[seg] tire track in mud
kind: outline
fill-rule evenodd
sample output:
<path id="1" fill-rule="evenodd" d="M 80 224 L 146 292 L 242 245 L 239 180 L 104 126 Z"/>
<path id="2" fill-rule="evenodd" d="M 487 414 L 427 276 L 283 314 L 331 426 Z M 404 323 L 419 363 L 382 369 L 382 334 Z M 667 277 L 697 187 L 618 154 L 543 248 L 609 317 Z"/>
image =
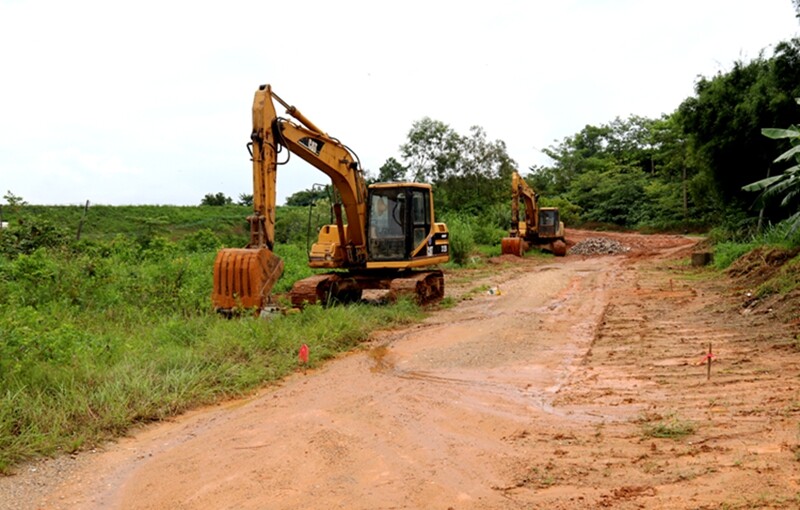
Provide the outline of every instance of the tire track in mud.
<path id="1" fill-rule="evenodd" d="M 793 382 L 800 374 L 796 353 L 788 359 L 779 349 L 752 342 L 783 334 L 781 327 L 753 332 L 752 321 L 734 313 L 718 285 L 679 278 L 687 269 L 678 270 L 663 263 L 631 266 L 624 271 L 609 302 L 581 369 L 562 387 L 553 403 L 567 419 L 584 413 L 596 418 L 593 425 L 562 422 L 560 432 L 541 424 L 538 430 L 528 428 L 512 442 L 527 448 L 549 446 L 551 453 L 523 463 L 506 489 L 518 501 L 533 501 L 551 508 L 690 508 L 695 509 L 800 507 L 800 436 L 797 429 L 800 412 L 800 393 Z M 706 356 L 709 342 L 714 353 L 710 380 L 707 376 Z"/>
<path id="2" fill-rule="evenodd" d="M 424 329 L 412 332 L 416 337 L 448 335 L 454 341 L 436 346 L 427 343 L 413 347 L 398 344 L 406 335 L 392 338 L 392 356 L 388 355 L 387 344 L 380 345 L 372 352 L 381 352 L 375 366 L 397 378 L 465 387 L 554 414 L 561 413 L 551 403 L 555 394 L 579 366 L 598 328 L 609 292 L 619 271 L 618 264 L 609 259 L 600 271 L 595 262 L 578 263 L 577 267 L 541 266 L 504 280 L 505 294 L 496 298 L 482 298 L 466 304 L 457 314 L 442 314 Z M 559 282 L 560 290 L 554 295 L 535 296 L 535 282 L 541 282 L 543 273 Z M 454 348 L 463 351 L 456 356 L 451 352 Z M 534 307 L 530 306 L 533 300 L 539 300 Z"/>
<path id="3" fill-rule="evenodd" d="M 136 450 L 157 452 L 130 469 L 113 468 L 122 475 L 93 495 L 87 496 L 88 485 L 57 507 L 97 508 L 96 501 L 112 501 L 127 508 L 184 507 L 201 509 L 243 503 L 256 494 L 264 501 L 280 501 L 281 508 L 447 508 L 501 508 L 508 497 L 492 488 L 502 479 L 502 472 L 520 453 L 502 439 L 536 415 L 554 413 L 549 403 L 555 390 L 579 364 L 591 340 L 615 271 L 601 271 L 597 262 L 579 261 L 528 272 L 529 266 L 507 279 L 502 276 L 503 294 L 481 296 L 433 316 L 429 322 L 377 342 L 374 352 L 349 355 L 274 392 L 274 400 L 260 398 L 226 414 L 224 430 L 195 430 L 190 425 L 180 431 L 192 437 L 165 448 L 141 444 Z M 173 479 L 174 491 L 162 487 L 164 477 Z"/>

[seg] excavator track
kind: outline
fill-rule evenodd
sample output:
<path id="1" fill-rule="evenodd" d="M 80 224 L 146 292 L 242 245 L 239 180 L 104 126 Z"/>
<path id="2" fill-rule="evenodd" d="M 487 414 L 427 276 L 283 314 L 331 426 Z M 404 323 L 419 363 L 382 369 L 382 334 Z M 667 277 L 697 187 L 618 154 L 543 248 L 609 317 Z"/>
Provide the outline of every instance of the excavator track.
<path id="1" fill-rule="evenodd" d="M 329 273 L 316 275 L 296 282 L 290 292 L 290 300 L 293 306 L 301 308 L 306 305 L 319 303 L 326 306 L 337 303 L 355 302 L 360 300 L 363 290 L 370 289 L 388 290 L 388 299 L 392 301 L 408 296 L 422 306 L 436 303 L 444 297 L 444 276 L 440 270 L 433 271 L 418 271 L 375 275 L 367 273 Z"/>
<path id="2" fill-rule="evenodd" d="M 435 303 L 441 300 L 444 296 L 444 278 L 441 271 L 429 271 L 414 273 L 407 277 L 396 278 L 391 281 L 390 290 L 391 296 L 395 299 L 405 296 L 409 296 L 422 306 Z"/>
<path id="3" fill-rule="evenodd" d="M 356 280 L 346 274 L 336 273 L 328 273 L 313 276 L 297 281 L 293 286 L 290 293 L 290 299 L 293 307 L 302 307 L 308 304 L 322 304 L 326 306 L 332 304 L 360 301 L 362 290 Z"/>

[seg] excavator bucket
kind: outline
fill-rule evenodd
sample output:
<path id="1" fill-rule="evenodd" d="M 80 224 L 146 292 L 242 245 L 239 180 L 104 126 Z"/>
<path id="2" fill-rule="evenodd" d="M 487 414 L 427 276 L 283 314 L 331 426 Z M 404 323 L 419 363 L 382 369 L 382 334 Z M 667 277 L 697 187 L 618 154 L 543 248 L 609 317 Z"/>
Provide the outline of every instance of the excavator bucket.
<path id="1" fill-rule="evenodd" d="M 261 309 L 267 303 L 270 291 L 282 274 L 283 266 L 283 260 L 266 248 L 223 249 L 218 252 L 214 266 L 214 286 L 212 296 L 213 307 L 218 311 L 229 311 L 239 308 L 254 308 Z"/>
<path id="2" fill-rule="evenodd" d="M 505 255 L 508 254 L 517 256 L 522 257 L 527 248 L 525 241 L 519 237 L 506 237 L 501 240 L 501 254 Z"/>

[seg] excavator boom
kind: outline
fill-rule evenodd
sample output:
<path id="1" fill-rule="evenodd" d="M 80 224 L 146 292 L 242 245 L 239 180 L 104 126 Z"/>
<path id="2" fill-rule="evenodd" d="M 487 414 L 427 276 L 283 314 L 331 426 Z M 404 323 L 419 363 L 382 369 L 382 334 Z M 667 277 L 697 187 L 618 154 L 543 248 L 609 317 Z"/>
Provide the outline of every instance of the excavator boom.
<path id="1" fill-rule="evenodd" d="M 311 268 L 345 269 L 350 272 L 316 276 L 296 284 L 291 297 L 293 302 L 316 302 L 328 296 L 357 298 L 363 288 L 414 289 L 420 302 L 438 299 L 443 296 L 443 279 L 441 271 L 430 271 L 422 276 L 409 272 L 414 268 L 447 262 L 449 242 L 446 225 L 433 222 L 433 204 L 430 186 L 417 183 L 395 183 L 371 186 L 368 191 L 357 157 L 349 148 L 320 129 L 299 111 L 275 94 L 269 85 L 262 85 L 255 93 L 252 111 L 252 129 L 249 145 L 253 169 L 253 213 L 247 218 L 250 225 L 250 241 L 244 249 L 221 249 L 215 262 L 212 301 L 216 310 L 230 311 L 236 308 L 262 308 L 269 303 L 271 290 L 282 274 L 283 262 L 273 253 L 275 241 L 276 183 L 279 152 L 284 150 L 299 157 L 328 176 L 340 199 L 333 207 L 335 224 L 323 227 L 308 257 Z M 389 241 L 376 232 L 370 233 L 367 227 L 370 201 L 373 191 L 376 198 L 397 199 L 393 210 L 394 220 L 400 229 L 397 240 L 401 249 L 387 258 L 378 249 Z M 283 106 L 293 120 L 278 116 L 274 102 Z"/>

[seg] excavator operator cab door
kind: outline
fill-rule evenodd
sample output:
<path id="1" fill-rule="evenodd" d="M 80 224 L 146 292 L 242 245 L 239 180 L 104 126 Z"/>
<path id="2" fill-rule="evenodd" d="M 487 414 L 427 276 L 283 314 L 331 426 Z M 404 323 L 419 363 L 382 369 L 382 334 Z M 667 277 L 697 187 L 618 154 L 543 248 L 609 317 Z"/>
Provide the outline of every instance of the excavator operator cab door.
<path id="1" fill-rule="evenodd" d="M 424 244 L 431 230 L 430 189 L 398 185 L 398 186 L 370 188 L 369 192 L 368 225 L 368 250 L 371 261 L 388 261 L 409 260 L 413 254 L 419 252 L 420 246 Z"/>
<path id="2" fill-rule="evenodd" d="M 559 220 L 558 209 L 540 209 L 539 214 L 539 237 L 554 237 L 558 234 Z"/>

